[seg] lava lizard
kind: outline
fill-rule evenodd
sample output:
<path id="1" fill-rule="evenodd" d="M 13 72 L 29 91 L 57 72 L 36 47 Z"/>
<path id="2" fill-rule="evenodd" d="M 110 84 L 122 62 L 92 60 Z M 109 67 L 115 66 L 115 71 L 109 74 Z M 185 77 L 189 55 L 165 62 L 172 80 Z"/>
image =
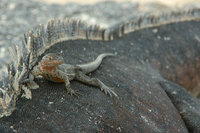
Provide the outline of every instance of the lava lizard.
<path id="1" fill-rule="evenodd" d="M 76 80 L 86 84 L 98 87 L 103 91 L 106 93 L 104 94 L 109 94 L 112 98 L 112 93 L 114 96 L 118 96 L 117 95 L 110 87 L 106 86 L 103 82 L 96 78 L 91 78 L 86 75 L 87 74 L 95 70 L 99 67 L 101 63 L 103 58 L 109 56 L 113 56 L 116 54 L 108 53 L 104 53 L 99 55 L 95 60 L 91 62 L 86 64 L 76 65 L 64 64 L 64 60 L 60 53 L 49 53 L 44 56 L 39 64 L 33 69 L 31 73 L 34 77 L 39 76 L 39 75 L 48 80 L 55 82 L 60 82 L 60 83 L 64 82 L 68 93 L 71 95 L 77 95 L 75 96 L 81 95 L 77 90 L 73 90 L 70 86 L 70 81 L 72 80 Z"/>

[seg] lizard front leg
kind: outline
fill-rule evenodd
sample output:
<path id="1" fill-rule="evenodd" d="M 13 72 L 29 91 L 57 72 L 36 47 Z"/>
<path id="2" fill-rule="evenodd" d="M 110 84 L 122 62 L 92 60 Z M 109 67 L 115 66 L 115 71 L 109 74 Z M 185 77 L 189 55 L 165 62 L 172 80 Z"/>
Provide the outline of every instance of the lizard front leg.
<path id="1" fill-rule="evenodd" d="M 96 78 L 91 78 L 86 75 L 82 72 L 80 71 L 76 71 L 75 80 L 79 81 L 86 84 L 98 87 L 102 90 L 100 91 L 104 91 L 106 95 L 107 94 L 109 94 L 112 98 L 112 93 L 114 96 L 118 96 L 117 95 L 110 87 L 106 86 L 103 82 Z"/>
<path id="2" fill-rule="evenodd" d="M 78 97 L 78 96 L 82 94 L 79 92 L 80 91 L 74 90 L 72 89 L 70 85 L 70 82 L 68 76 L 65 76 L 64 80 L 65 78 L 65 86 L 67 90 L 67 93 L 71 95 L 71 96 L 74 95 Z"/>

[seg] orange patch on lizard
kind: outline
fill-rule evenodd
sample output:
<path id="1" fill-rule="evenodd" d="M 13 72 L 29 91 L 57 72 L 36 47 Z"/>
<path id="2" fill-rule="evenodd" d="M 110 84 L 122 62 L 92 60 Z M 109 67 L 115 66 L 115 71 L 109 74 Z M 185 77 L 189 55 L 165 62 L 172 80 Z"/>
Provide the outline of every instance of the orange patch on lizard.
<path id="1" fill-rule="evenodd" d="M 57 82 L 65 82 L 63 79 L 59 78 L 53 77 L 53 80 Z"/>
<path id="2" fill-rule="evenodd" d="M 40 68 L 43 70 L 50 71 L 56 68 L 56 66 L 51 67 L 47 67 L 42 65 L 40 65 Z"/>

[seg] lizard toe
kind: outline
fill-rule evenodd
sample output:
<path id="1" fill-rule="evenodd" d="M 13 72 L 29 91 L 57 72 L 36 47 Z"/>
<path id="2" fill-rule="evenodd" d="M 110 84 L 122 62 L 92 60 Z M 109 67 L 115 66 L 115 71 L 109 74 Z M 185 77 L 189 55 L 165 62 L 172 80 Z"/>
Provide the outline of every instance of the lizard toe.
<path id="1" fill-rule="evenodd" d="M 79 91 L 75 90 L 71 90 L 68 92 L 71 96 L 74 95 L 78 97 L 82 95 Z"/>
<path id="2" fill-rule="evenodd" d="M 117 97 L 117 95 L 112 88 L 105 86 L 104 86 L 100 89 L 105 92 L 105 94 L 110 96 L 111 98 L 113 94 L 115 96 Z"/>

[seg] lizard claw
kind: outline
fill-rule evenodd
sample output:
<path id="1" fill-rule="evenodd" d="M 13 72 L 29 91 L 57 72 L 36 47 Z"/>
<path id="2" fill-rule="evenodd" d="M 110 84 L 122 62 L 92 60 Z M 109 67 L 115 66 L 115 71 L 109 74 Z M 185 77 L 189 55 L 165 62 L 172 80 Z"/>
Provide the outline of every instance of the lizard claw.
<path id="1" fill-rule="evenodd" d="M 114 91 L 112 88 L 108 87 L 105 85 L 103 85 L 101 89 L 101 91 L 104 91 L 106 95 L 107 93 L 111 98 L 113 94 L 115 96 L 118 97 L 118 96 Z"/>
<path id="2" fill-rule="evenodd" d="M 70 85 L 68 85 L 66 86 L 67 92 L 67 93 L 71 95 L 71 96 L 74 95 L 78 97 L 82 95 L 79 91 L 71 89 Z"/>
<path id="3" fill-rule="evenodd" d="M 79 91 L 75 90 L 70 89 L 72 90 L 68 91 L 68 94 L 72 95 L 70 96 L 74 95 L 78 97 L 82 95 Z"/>

